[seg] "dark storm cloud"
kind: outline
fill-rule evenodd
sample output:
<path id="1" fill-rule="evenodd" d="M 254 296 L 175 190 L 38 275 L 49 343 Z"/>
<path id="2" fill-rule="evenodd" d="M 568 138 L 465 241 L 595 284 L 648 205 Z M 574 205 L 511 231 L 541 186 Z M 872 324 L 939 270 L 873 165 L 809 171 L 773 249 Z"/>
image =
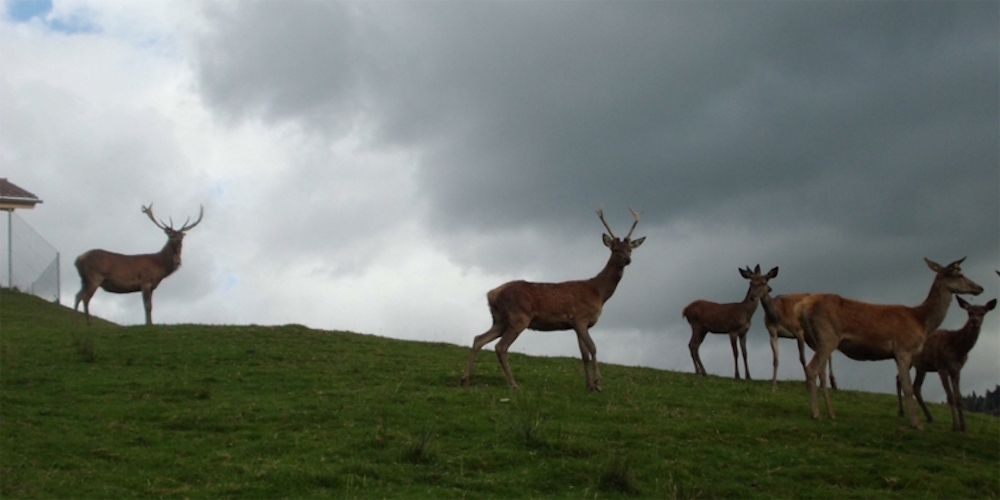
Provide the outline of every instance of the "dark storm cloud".
<path id="1" fill-rule="evenodd" d="M 861 236 L 926 231 L 957 192 L 980 228 L 996 217 L 996 209 L 977 215 L 972 206 L 995 207 L 998 71 L 996 5 L 989 3 L 734 3 L 524 4 L 484 3 L 353 4 L 257 2 L 235 11 L 214 11 L 216 31 L 202 42 L 201 80 L 209 102 L 237 117 L 259 113 L 270 120 L 304 119 L 341 129 L 362 123 L 374 128 L 374 140 L 383 144 L 416 146 L 423 154 L 419 179 L 440 228 L 467 227 L 490 231 L 510 225 L 551 224 L 603 202 L 641 205 L 652 222 L 699 215 L 728 204 L 727 218 L 758 224 L 810 216 L 810 223 L 838 224 Z M 769 210 L 767 218 L 752 216 L 750 210 Z"/>

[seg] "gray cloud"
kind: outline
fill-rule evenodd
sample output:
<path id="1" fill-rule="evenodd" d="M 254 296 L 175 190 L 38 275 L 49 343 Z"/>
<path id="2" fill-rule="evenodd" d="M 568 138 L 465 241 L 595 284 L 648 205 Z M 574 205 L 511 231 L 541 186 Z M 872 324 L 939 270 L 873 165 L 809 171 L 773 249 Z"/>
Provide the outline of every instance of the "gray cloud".
<path id="1" fill-rule="evenodd" d="M 305 3 L 290 7 L 261 2 L 235 12 L 217 13 L 217 30 L 203 43 L 201 73 L 208 101 L 233 114 L 262 111 L 270 119 L 318 119 L 344 126 L 361 122 L 373 127 L 377 143 L 415 145 L 424 153 L 417 179 L 432 203 L 433 222 L 443 229 L 468 226 L 490 231 L 512 224 L 555 224 L 602 201 L 642 205 L 649 220 L 659 223 L 770 193 L 775 211 L 805 212 L 826 223 L 848 224 L 862 235 L 921 231 L 937 211 L 941 189 L 971 194 L 979 203 L 994 200 L 993 185 L 950 170 L 996 176 L 997 152 L 992 140 L 998 132 L 994 102 L 997 94 L 996 30 L 989 22 L 992 6 L 979 4 L 755 4 L 699 6 L 684 3 L 612 5 L 541 4 L 512 6 L 500 4 L 337 5 Z M 740 219 L 753 207 L 739 204 L 730 216 Z M 860 208 L 869 216 L 852 216 Z"/>

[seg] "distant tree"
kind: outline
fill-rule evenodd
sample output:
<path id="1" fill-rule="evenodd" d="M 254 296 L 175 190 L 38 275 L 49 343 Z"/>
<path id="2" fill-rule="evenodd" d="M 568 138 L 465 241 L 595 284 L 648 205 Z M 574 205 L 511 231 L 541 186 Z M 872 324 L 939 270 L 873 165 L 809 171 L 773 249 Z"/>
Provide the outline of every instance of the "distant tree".
<path id="1" fill-rule="evenodd" d="M 968 411 L 973 412 L 978 412 L 1000 417 L 1000 385 L 997 385 L 993 391 L 987 389 L 985 396 L 978 395 L 974 392 L 968 396 L 963 396 L 963 408 Z"/>

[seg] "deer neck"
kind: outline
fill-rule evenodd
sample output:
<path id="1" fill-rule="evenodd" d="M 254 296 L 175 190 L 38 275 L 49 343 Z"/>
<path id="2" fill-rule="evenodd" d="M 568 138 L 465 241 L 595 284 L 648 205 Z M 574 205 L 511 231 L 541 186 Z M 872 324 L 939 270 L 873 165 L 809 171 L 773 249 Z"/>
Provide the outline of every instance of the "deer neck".
<path id="1" fill-rule="evenodd" d="M 974 326 L 967 322 L 962 328 L 956 332 L 956 346 L 961 353 L 966 354 L 975 346 L 982 326 Z"/>
<path id="2" fill-rule="evenodd" d="M 181 266 L 181 245 L 179 241 L 169 240 L 157 255 L 165 270 L 165 276 L 172 274 L 177 269 Z"/>
<path id="3" fill-rule="evenodd" d="M 925 333 L 928 333 L 938 328 L 944 320 L 952 300 L 953 293 L 943 284 L 936 278 L 925 301 L 914 309 L 918 320 L 921 320 L 925 327 Z"/>
<path id="4" fill-rule="evenodd" d="M 614 260 L 614 254 L 612 256 L 599 274 L 590 280 L 591 284 L 596 288 L 603 302 L 606 302 L 614 293 L 624 273 L 624 267 L 616 264 Z"/>
<path id="5" fill-rule="evenodd" d="M 752 316 L 758 306 L 758 302 L 760 302 L 760 298 L 756 298 L 752 296 L 753 287 L 751 286 L 748 290 L 746 295 L 744 299 L 740 304 L 742 309 L 746 312 L 748 316 Z"/>
<path id="6" fill-rule="evenodd" d="M 773 300 L 769 293 L 760 298 L 760 305 L 764 310 L 766 315 L 773 320 L 777 319 L 779 316 L 777 311 L 774 305 Z"/>

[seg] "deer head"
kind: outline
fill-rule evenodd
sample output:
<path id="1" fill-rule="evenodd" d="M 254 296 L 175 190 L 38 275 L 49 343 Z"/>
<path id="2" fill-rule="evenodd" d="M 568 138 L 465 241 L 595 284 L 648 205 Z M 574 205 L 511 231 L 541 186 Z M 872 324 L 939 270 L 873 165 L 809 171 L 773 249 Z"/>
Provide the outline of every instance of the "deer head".
<path id="1" fill-rule="evenodd" d="M 603 234 L 603 243 L 612 251 L 613 259 L 619 267 L 624 267 L 630 264 L 631 260 L 631 251 L 635 248 L 639 247 L 644 241 L 646 237 L 639 238 L 635 240 L 631 240 L 631 236 L 640 219 L 642 212 L 633 210 L 630 206 L 629 209 L 634 217 L 634 221 L 629 232 L 624 239 L 620 239 L 614 236 L 613 232 L 604 217 L 603 208 L 598 209 L 597 213 L 601 221 L 607 230 L 608 234 Z"/>
<path id="2" fill-rule="evenodd" d="M 924 259 L 930 269 L 936 273 L 935 284 L 939 284 L 952 293 L 957 294 L 968 294 L 977 295 L 983 292 L 983 288 L 963 275 L 960 265 L 965 259 L 964 257 L 951 263 L 946 266 L 942 266 L 926 258 Z"/>
<path id="3" fill-rule="evenodd" d="M 997 299 L 992 299 L 982 306 L 971 305 L 959 296 L 955 296 L 961 308 L 966 310 L 968 313 L 968 326 L 975 328 L 981 327 L 986 313 L 994 309 L 997 304 Z"/>
<path id="4" fill-rule="evenodd" d="M 751 286 L 748 295 L 752 300 L 759 299 L 768 294 L 772 291 L 768 283 L 770 279 L 776 278 L 778 271 L 778 266 L 774 267 L 765 275 L 760 275 L 760 267 L 758 263 L 753 271 L 748 266 L 744 269 L 739 269 L 741 276 L 750 281 Z"/>

